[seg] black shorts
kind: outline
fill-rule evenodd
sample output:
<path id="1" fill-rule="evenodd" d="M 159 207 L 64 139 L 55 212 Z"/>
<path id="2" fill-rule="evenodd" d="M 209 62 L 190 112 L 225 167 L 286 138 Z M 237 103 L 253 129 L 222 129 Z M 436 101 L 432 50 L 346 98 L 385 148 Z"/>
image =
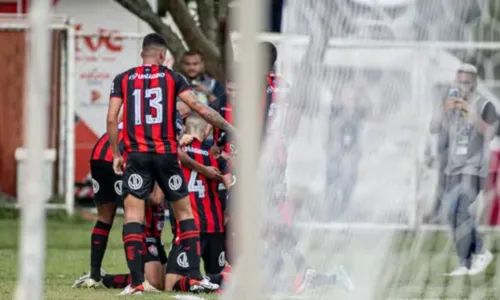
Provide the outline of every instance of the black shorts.
<path id="1" fill-rule="evenodd" d="M 163 241 L 162 243 L 161 239 L 148 237 L 146 239 L 146 254 L 144 259 L 144 263 L 153 262 L 157 261 L 161 263 L 163 265 L 167 263 L 167 257 L 166 252 L 164 248 Z"/>
<path id="2" fill-rule="evenodd" d="M 201 256 L 205 269 L 205 274 L 217 274 L 221 272 L 226 264 L 225 253 L 225 238 L 223 233 L 200 233 Z M 185 276 L 187 276 L 189 272 L 189 266 L 186 253 L 181 244 L 176 242 L 174 236 L 170 251 L 168 255 L 169 258 L 166 270 L 167 274 L 175 274 Z"/>
<path id="3" fill-rule="evenodd" d="M 96 206 L 97 206 L 109 203 L 113 203 L 120 204 L 121 200 L 122 190 L 122 177 L 115 174 L 113 170 L 112 163 L 110 162 L 99 160 L 90 160 L 90 167 L 92 179 L 92 184 L 94 195 L 94 199 Z"/>
<path id="4" fill-rule="evenodd" d="M 128 154 L 123 180 L 123 199 L 130 194 L 139 199 L 147 199 L 149 195 L 152 191 L 154 186 L 154 182 L 157 182 L 165 195 L 167 201 L 177 201 L 184 197 L 188 196 L 188 191 L 185 183 L 184 176 L 179 164 L 178 157 L 176 154 L 165 154 L 145 153 L 133 152 Z"/>

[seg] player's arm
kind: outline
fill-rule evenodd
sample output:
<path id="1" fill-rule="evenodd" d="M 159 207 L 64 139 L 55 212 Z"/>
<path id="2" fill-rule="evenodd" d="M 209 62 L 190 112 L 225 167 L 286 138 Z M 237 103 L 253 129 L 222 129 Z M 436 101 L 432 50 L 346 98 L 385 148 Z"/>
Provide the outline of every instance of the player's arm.
<path id="1" fill-rule="evenodd" d="M 115 157 L 119 157 L 120 155 L 118 139 L 118 135 L 119 131 L 118 126 L 118 119 L 123 101 L 124 95 L 121 86 L 121 80 L 123 79 L 123 75 L 119 74 L 121 75 L 116 76 L 112 84 L 109 104 L 107 116 L 107 131 L 114 158 Z"/>
<path id="2" fill-rule="evenodd" d="M 237 136 L 235 127 L 226 121 L 218 112 L 206 105 L 197 100 L 195 94 L 191 91 L 185 91 L 178 95 L 180 99 L 189 106 L 192 110 L 196 112 L 204 119 L 210 124 L 223 130 L 228 132 L 233 136 Z"/>
<path id="3" fill-rule="evenodd" d="M 195 160 L 191 158 L 188 154 L 183 151 L 179 151 L 179 158 L 183 166 L 199 173 L 210 179 L 218 180 L 222 180 L 220 172 L 217 171 L 219 170 L 211 169 L 201 164 Z"/>
<path id="4" fill-rule="evenodd" d="M 192 110 L 196 112 L 204 119 L 210 124 L 221 129 L 226 131 L 233 136 L 237 136 L 235 127 L 229 123 L 215 110 L 199 101 L 196 96 L 191 89 L 190 86 L 182 75 L 175 73 L 176 89 L 176 93 L 178 98 L 186 104 Z"/>
<path id="5" fill-rule="evenodd" d="M 222 181 L 227 190 L 229 190 L 231 188 L 232 184 L 232 175 L 230 174 L 224 174 L 222 177 Z"/>

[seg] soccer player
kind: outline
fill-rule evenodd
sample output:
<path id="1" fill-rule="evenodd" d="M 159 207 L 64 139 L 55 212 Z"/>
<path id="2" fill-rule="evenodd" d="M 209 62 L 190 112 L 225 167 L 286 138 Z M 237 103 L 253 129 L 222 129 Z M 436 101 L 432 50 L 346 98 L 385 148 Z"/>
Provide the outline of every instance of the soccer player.
<path id="1" fill-rule="evenodd" d="M 456 83 L 459 88 L 460 94 L 455 95 L 451 94 L 445 103 L 445 108 L 443 113 L 434 125 L 436 132 L 446 130 L 448 142 L 448 157 L 445 169 L 446 185 L 443 202 L 448 204 L 447 217 L 452 229 L 452 235 L 460 262 L 460 266 L 446 275 L 455 276 L 474 275 L 484 272 L 493 259 L 492 254 L 485 248 L 477 230 L 473 216 L 469 213 L 469 207 L 473 203 L 484 186 L 485 180 L 488 174 L 489 166 L 488 162 L 490 153 L 489 143 L 493 136 L 495 127 L 499 121 L 494 105 L 488 100 L 480 96 L 476 91 L 478 74 L 475 66 L 466 64 L 459 69 L 456 75 Z"/>
<path id="2" fill-rule="evenodd" d="M 158 205 L 146 205 L 145 222 L 145 229 L 144 260 L 144 270 L 146 281 L 149 285 L 151 287 L 157 290 L 164 290 L 165 266 L 167 262 L 167 257 L 161 237 L 164 226 L 165 214 L 165 207 L 162 203 Z M 107 288 L 124 288 L 131 283 L 131 278 L 130 274 L 105 274 L 102 278 L 103 285 Z"/>
<path id="3" fill-rule="evenodd" d="M 263 103 L 264 118 L 263 123 L 263 135 L 272 146 L 271 162 L 275 165 L 269 168 L 273 173 L 269 179 L 269 190 L 267 194 L 272 196 L 269 204 L 274 207 L 280 212 L 281 220 L 271 219 L 264 227 L 264 239 L 268 245 L 267 249 L 273 249 L 268 255 L 269 264 L 274 266 L 274 275 L 281 273 L 284 263 L 282 252 L 292 257 L 298 275 L 293 287 L 295 293 L 300 293 L 312 286 L 340 283 L 348 290 L 352 290 L 353 286 L 346 272 L 342 267 L 337 267 L 332 274 L 321 274 L 308 266 L 306 257 L 297 248 L 297 239 L 291 225 L 294 216 L 294 212 L 304 200 L 304 195 L 292 187 L 287 187 L 285 180 L 285 173 L 287 161 L 287 153 L 286 149 L 287 139 L 293 137 L 297 129 L 299 121 L 297 117 L 301 107 L 296 108 L 289 105 L 287 95 L 282 95 L 288 91 L 288 86 L 277 76 L 273 72 L 274 66 L 278 56 L 277 49 L 272 43 L 264 42 L 260 46 L 266 66 L 266 87 Z M 270 152 L 263 152 L 267 155 Z M 281 102 L 276 100 L 286 100 Z M 276 283 L 276 287 L 281 285 Z"/>
<path id="4" fill-rule="evenodd" d="M 131 276 L 131 283 L 121 294 L 141 294 L 144 290 L 144 274 L 142 270 L 143 263 L 141 254 L 145 202 L 156 181 L 165 194 L 174 215 L 179 222 L 179 241 L 186 251 L 190 279 L 194 285 L 201 285 L 211 288 L 215 287 L 203 278 L 200 271 L 199 242 L 199 233 L 194 220 L 184 178 L 178 162 L 178 154 L 175 130 L 176 98 L 178 98 L 214 126 L 222 128 L 234 134 L 236 130 L 211 108 L 198 102 L 185 79 L 179 74 L 162 65 L 166 57 L 167 43 L 161 35 L 154 33 L 144 36 L 141 56 L 143 61 L 142 65 L 130 69 L 116 76 L 112 84 L 107 120 L 107 128 L 113 153 L 113 167 L 116 174 L 123 174 L 123 191 L 125 215 L 123 233 L 124 244 L 127 262 Z M 117 117 L 122 104 L 124 117 L 124 139 L 127 163 L 123 172 L 123 159 L 118 150 L 118 138 Z"/>
<path id="5" fill-rule="evenodd" d="M 206 166 L 211 166 L 219 169 L 224 176 L 222 181 L 208 179 L 203 175 L 189 168 L 183 167 L 184 174 L 188 181 L 188 187 L 192 209 L 196 224 L 200 231 L 201 251 L 206 274 L 219 274 L 225 266 L 224 239 L 224 223 L 225 199 L 219 198 L 219 190 L 228 189 L 231 183 L 231 176 L 227 171 L 226 161 L 220 157 L 216 158 L 210 153 L 210 145 L 201 143 L 206 137 L 208 124 L 197 114 L 192 113 L 186 120 L 186 133 L 194 138 L 190 143 L 182 148 L 191 158 Z M 183 279 L 188 273 L 188 268 L 184 263 L 185 253 L 177 238 L 179 226 L 175 218 L 171 218 L 172 227 L 175 231 L 167 267 L 166 290 L 189 291 L 193 292 L 198 291 L 197 287 L 192 288 L 189 281 Z"/>
<path id="6" fill-rule="evenodd" d="M 84 286 L 90 288 L 94 288 L 100 285 L 102 272 L 101 270 L 102 262 L 107 246 L 108 236 L 112 226 L 117 206 L 121 203 L 122 185 L 122 178 L 114 173 L 112 163 L 113 157 L 108 135 L 106 132 L 97 141 L 92 150 L 90 160 L 90 165 L 95 204 L 97 209 L 98 217 L 97 221 L 92 231 L 90 244 L 91 246 L 90 273 L 86 274 L 75 281 L 73 287 L 77 287 Z M 120 130 L 118 134 L 119 148 L 121 154 L 124 148 L 122 131 Z"/>

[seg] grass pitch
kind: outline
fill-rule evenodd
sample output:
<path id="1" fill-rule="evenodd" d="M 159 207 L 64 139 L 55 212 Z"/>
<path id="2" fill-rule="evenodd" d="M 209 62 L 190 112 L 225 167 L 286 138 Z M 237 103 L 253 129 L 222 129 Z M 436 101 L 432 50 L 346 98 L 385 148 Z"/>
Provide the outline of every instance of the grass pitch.
<path id="1" fill-rule="evenodd" d="M 399 234 L 394 238 L 393 247 L 395 255 L 384 258 L 382 273 L 376 281 L 377 294 L 373 299 L 395 299 L 484 300 L 500 300 L 500 279 L 495 274 L 500 265 L 497 261 L 498 250 L 500 246 L 499 234 L 491 233 L 485 238 L 486 245 L 495 254 L 495 260 L 485 273 L 477 276 L 456 278 L 444 277 L 443 273 L 448 271 L 458 263 L 445 233 L 430 233 L 425 235 Z M 49 219 L 47 223 L 47 255 L 45 285 L 45 299 L 56 300 L 79 299 L 91 300 L 104 299 L 124 299 L 117 296 L 118 290 L 97 289 L 99 290 L 76 289 L 70 288 L 75 279 L 88 270 L 89 260 L 89 240 L 93 222 L 66 220 L 57 220 Z M 0 224 L 0 299 L 12 299 L 16 285 L 18 258 L 18 220 L 14 218 L 2 218 Z M 117 220 L 111 232 L 103 265 L 109 273 L 123 273 L 127 272 L 121 238 L 121 220 Z M 343 256 L 341 247 L 330 254 L 345 262 L 346 270 L 352 270 L 361 257 L 354 257 L 347 253 Z M 143 295 L 140 299 L 174 299 L 175 294 L 156 293 Z M 308 255 L 315 267 L 319 268 L 324 265 L 328 256 Z M 326 291 L 320 291 L 307 299 L 333 299 L 322 295 L 331 294 Z M 342 294 L 337 299 L 366 300 L 352 295 Z M 218 298 L 212 295 L 201 295 L 202 299 L 211 300 Z M 171 241 L 166 228 L 165 233 L 165 242 Z M 360 287 L 360 282 L 356 282 L 356 276 L 352 276 L 356 285 Z M 280 297 L 280 299 L 293 299 L 293 297 Z"/>

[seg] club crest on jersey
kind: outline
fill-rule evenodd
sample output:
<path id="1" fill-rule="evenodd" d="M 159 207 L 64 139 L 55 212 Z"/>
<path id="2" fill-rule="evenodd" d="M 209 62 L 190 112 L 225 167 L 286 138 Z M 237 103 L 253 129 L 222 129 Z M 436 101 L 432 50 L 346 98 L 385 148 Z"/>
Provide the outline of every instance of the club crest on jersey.
<path id="1" fill-rule="evenodd" d="M 122 180 L 117 180 L 114 184 L 114 189 L 116 194 L 121 196 L 122 194 L 122 184 L 123 184 Z"/>
<path id="2" fill-rule="evenodd" d="M 168 181 L 169 188 L 173 191 L 175 191 L 179 189 L 181 187 L 182 183 L 182 178 L 178 175 L 174 175 L 170 177 Z"/>
<path id="3" fill-rule="evenodd" d="M 220 267 L 224 267 L 226 263 L 225 254 L 224 250 L 223 252 L 221 252 L 218 258 L 218 262 Z"/>
<path id="4" fill-rule="evenodd" d="M 137 174 L 132 174 L 128 179 L 128 186 L 133 190 L 137 190 L 141 188 L 143 184 L 143 180 L 141 176 Z"/>
<path id="5" fill-rule="evenodd" d="M 92 188 L 95 195 L 98 191 L 99 191 L 100 187 L 98 182 L 93 178 L 91 179 L 92 183 Z"/>
<path id="6" fill-rule="evenodd" d="M 158 256 L 158 250 L 156 246 L 154 245 L 150 245 L 148 248 L 149 253 L 154 256 L 156 256 L 154 257 Z"/>
<path id="7" fill-rule="evenodd" d="M 177 263 L 180 267 L 185 268 L 189 268 L 189 262 L 188 264 L 187 254 L 185 252 L 181 252 L 177 257 Z"/>

